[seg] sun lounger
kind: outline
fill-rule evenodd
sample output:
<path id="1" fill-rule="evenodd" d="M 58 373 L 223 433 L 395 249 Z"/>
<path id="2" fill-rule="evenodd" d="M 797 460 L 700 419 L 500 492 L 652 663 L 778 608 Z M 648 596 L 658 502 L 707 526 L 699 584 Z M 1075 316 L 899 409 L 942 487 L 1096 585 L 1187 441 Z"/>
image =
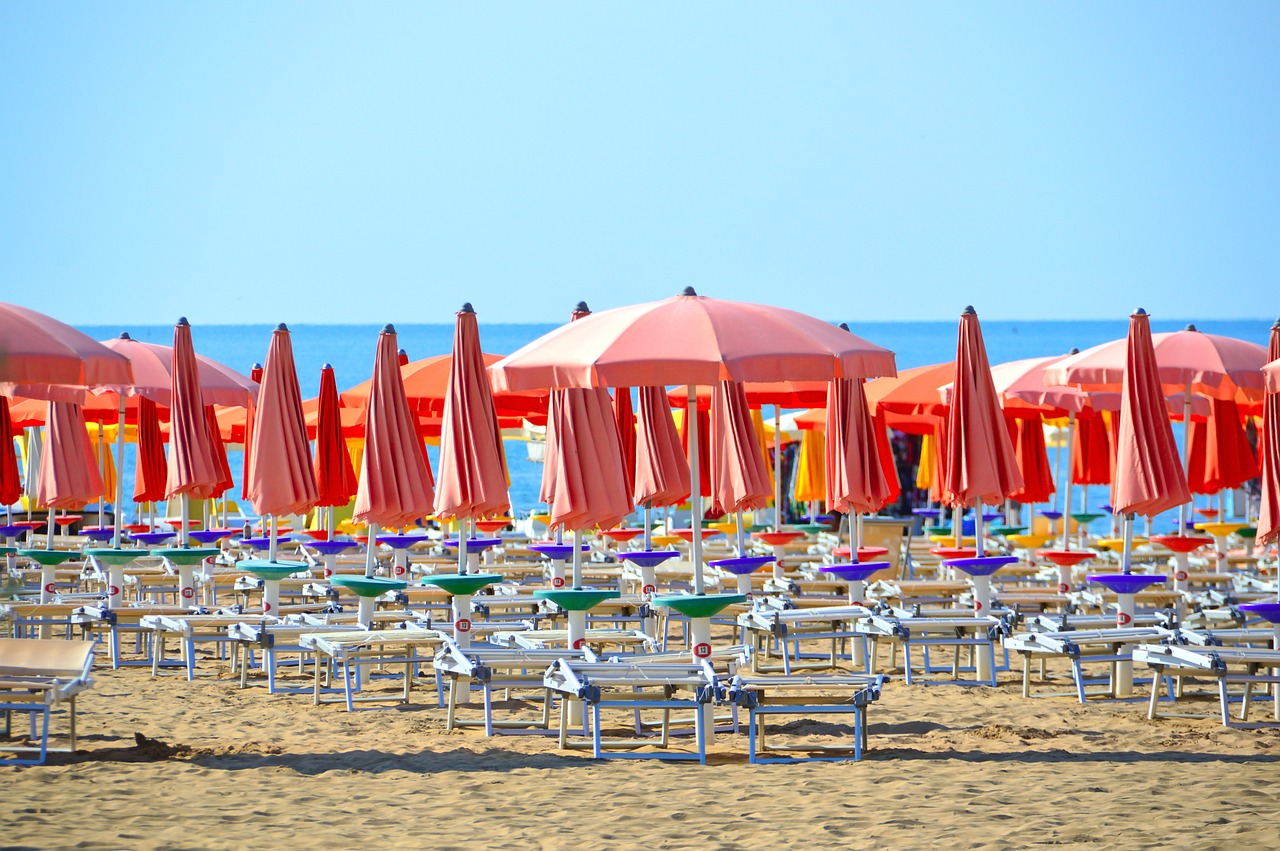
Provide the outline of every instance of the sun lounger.
<path id="1" fill-rule="evenodd" d="M 1056 632 L 1022 632 L 1011 635 L 1004 641 L 1007 649 L 1023 654 L 1023 697 L 1051 696 L 1047 694 L 1033 695 L 1031 688 L 1031 657 L 1036 656 L 1043 658 L 1063 658 L 1070 661 L 1075 689 L 1074 693 L 1082 704 L 1087 701 L 1086 685 L 1095 684 L 1101 680 L 1086 680 L 1082 668 L 1083 664 L 1109 664 L 1106 697 L 1117 698 L 1116 663 L 1131 662 L 1133 649 L 1137 645 L 1163 642 L 1172 639 L 1176 633 L 1159 625 L 1118 628 L 1078 629 Z"/>
<path id="2" fill-rule="evenodd" d="M 867 636 L 856 631 L 853 625 L 872 614 L 870 609 L 857 605 L 832 605 L 814 608 L 789 608 L 787 603 L 776 598 L 767 598 L 759 602 L 749 611 L 739 614 L 737 621 L 745 636 L 750 636 L 753 649 L 753 669 L 758 673 L 763 671 L 764 660 L 770 647 L 778 647 L 781 651 L 783 673 L 790 675 L 797 665 L 811 666 L 817 664 L 823 667 L 835 667 L 839 654 L 839 645 L 845 641 L 852 641 L 863 647 L 864 663 Z M 830 641 L 830 654 L 821 663 L 801 663 L 801 642 Z"/>
<path id="3" fill-rule="evenodd" d="M 870 669 L 875 670 L 879 645 L 885 643 L 902 648 L 904 656 L 904 675 L 907 683 L 912 684 L 917 678 L 911 652 L 918 647 L 922 652 L 921 673 L 927 676 L 940 673 L 950 673 L 943 681 L 957 683 L 977 681 L 961 679 L 961 673 L 978 673 L 977 664 L 965 666 L 960 664 L 961 648 L 971 648 L 973 653 L 986 653 L 989 663 L 990 678 L 983 682 L 995 688 L 997 670 L 995 652 L 996 641 L 1011 632 L 1011 621 L 1006 617 L 984 616 L 965 616 L 957 612 L 953 615 L 933 616 L 896 616 L 892 614 L 875 613 L 855 623 L 855 630 L 871 638 Z M 930 650 L 937 647 L 951 647 L 954 651 L 953 664 L 947 668 L 931 665 Z"/>
<path id="4" fill-rule="evenodd" d="M 0 641 L 0 710 L 5 716 L 4 739 L 13 737 L 12 713 L 26 713 L 30 719 L 29 739 L 39 744 L 0 745 L 0 752 L 20 755 L 0 758 L 0 764 L 34 765 L 45 763 L 49 752 L 74 752 L 76 745 L 76 695 L 91 686 L 90 672 L 93 662 L 94 642 L 5 638 Z M 68 743 L 66 747 L 50 747 L 52 713 L 65 705 L 68 718 Z M 37 754 L 31 758 L 21 754 Z"/>
<path id="5" fill-rule="evenodd" d="M 605 648 L 616 648 L 626 651 L 651 651 L 656 649 L 656 640 L 642 631 L 611 628 L 588 628 L 584 634 L 585 643 L 599 655 L 604 655 Z M 563 648 L 568 646 L 569 638 L 568 630 L 548 629 L 511 631 L 508 624 L 504 624 L 501 629 L 492 633 L 490 643 L 497 645 L 530 649 Z"/>
<path id="6" fill-rule="evenodd" d="M 1280 650 L 1260 647 L 1221 646 L 1198 647 L 1174 645 L 1149 645 L 1134 648 L 1133 659 L 1155 669 L 1147 718 L 1155 720 L 1160 692 L 1160 681 L 1168 672 L 1213 677 L 1216 681 L 1219 704 L 1219 716 L 1224 726 L 1233 727 L 1280 726 L 1280 701 L 1273 696 L 1273 722 L 1247 722 L 1255 684 L 1264 684 L 1280 693 Z M 1229 685 L 1244 684 L 1239 720 L 1231 719 Z M 1170 697 L 1182 697 L 1180 686 Z"/>
<path id="7" fill-rule="evenodd" d="M 315 705 L 330 701 L 323 699 L 322 675 L 325 670 L 336 670 L 343 678 L 343 699 L 349 712 L 354 710 L 355 702 L 387 702 L 387 695 L 368 695 L 357 698 L 355 693 L 362 678 L 361 669 L 374 666 L 405 665 L 405 672 L 402 696 L 395 702 L 408 703 L 418 664 L 430 662 L 436 651 L 447 637 L 437 630 L 411 626 L 398 629 L 327 632 L 312 632 L 298 637 L 298 644 L 315 655 L 313 701 Z M 442 684 L 437 677 L 437 703 L 444 705 Z"/>
<path id="8" fill-rule="evenodd" d="M 871 674 L 836 675 L 767 677 L 756 675 L 737 675 L 728 685 L 727 700 L 749 709 L 749 760 L 752 764 L 809 761 L 846 760 L 851 749 L 854 760 L 860 760 L 867 743 L 866 708 L 879 698 L 886 676 Z M 765 738 L 765 717 L 783 715 L 810 717 L 816 715 L 853 715 L 853 741 L 851 746 L 823 746 L 799 745 L 766 747 Z M 806 751 L 823 755 L 817 756 L 765 756 L 770 751 Z M 844 754 L 838 757 L 828 755 L 834 750 Z"/>

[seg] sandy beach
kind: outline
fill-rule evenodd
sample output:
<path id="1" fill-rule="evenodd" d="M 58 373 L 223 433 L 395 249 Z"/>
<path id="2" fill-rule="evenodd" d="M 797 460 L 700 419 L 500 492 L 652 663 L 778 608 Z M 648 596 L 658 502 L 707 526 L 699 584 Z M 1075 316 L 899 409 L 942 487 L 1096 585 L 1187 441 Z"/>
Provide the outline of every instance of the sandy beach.
<path id="1" fill-rule="evenodd" d="M 153 680 L 145 669 L 100 670 L 81 702 L 79 753 L 53 756 L 48 766 L 0 769 L 5 791 L 0 823 L 3 848 L 171 849 L 263 846 L 497 848 L 630 848 L 923 847 L 1000 848 L 1058 845 L 1121 848 L 1274 848 L 1280 807 L 1280 730 L 1229 730 L 1210 719 L 1145 719 L 1145 704 L 1024 698 L 1010 673 L 998 688 L 891 683 L 871 712 L 871 750 L 864 761 L 757 766 L 746 764 L 745 737 L 719 735 L 708 766 L 647 760 L 594 761 L 582 752 L 560 752 L 553 739 L 533 736 L 484 737 L 480 731 L 444 732 L 444 713 L 425 692 L 410 706 L 347 712 L 341 704 L 313 706 L 309 695 L 268 695 L 262 685 L 241 691 L 226 670 L 211 668 L 193 684 L 171 674 Z M 784 734 L 814 740 L 838 731 L 822 721 L 791 721 Z M 1210 712 L 1209 702 L 1183 705 Z"/>

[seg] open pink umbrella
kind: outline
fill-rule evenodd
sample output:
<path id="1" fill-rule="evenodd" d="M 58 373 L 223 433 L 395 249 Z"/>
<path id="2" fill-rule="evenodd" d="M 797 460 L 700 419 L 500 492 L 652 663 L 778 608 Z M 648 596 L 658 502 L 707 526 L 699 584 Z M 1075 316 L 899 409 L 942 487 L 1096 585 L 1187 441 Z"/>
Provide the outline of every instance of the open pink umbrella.
<path id="1" fill-rule="evenodd" d="M 326 363 L 322 368 L 315 429 L 313 472 L 317 486 L 316 506 L 330 508 L 327 526 L 328 533 L 333 534 L 333 517 L 332 508 L 347 505 L 356 492 L 357 481 L 346 440 L 343 431 L 334 368 Z"/>
<path id="2" fill-rule="evenodd" d="M 132 373 L 128 360 L 106 349 L 87 335 L 42 313 L 17 305 L 0 302 L 0 325 L 5 331 L 0 337 L 0 395 L 14 396 L 13 385 L 24 384 L 43 386 L 45 392 L 40 398 L 61 398 L 75 402 L 84 387 L 124 384 L 132 382 Z"/>
<path id="3" fill-rule="evenodd" d="M 465 303 L 457 314 L 451 364 L 444 407 L 440 446 L 440 467 L 435 502 L 437 516 L 447 519 L 478 519 L 507 512 L 510 508 L 505 451 L 481 348 L 477 317 L 470 303 Z M 466 572 L 468 532 L 459 525 L 459 573 Z"/>
<path id="4" fill-rule="evenodd" d="M 222 473 L 208 426 L 190 325 L 183 316 L 175 326 L 171 373 L 172 388 L 170 430 L 170 448 L 166 486 L 166 498 L 181 497 L 181 521 L 180 540 L 183 547 L 187 545 L 189 498 L 204 499 L 214 495 L 222 479 Z"/>
<path id="5" fill-rule="evenodd" d="M 269 561 L 276 562 L 277 518 L 281 515 L 304 513 L 314 505 L 318 492 L 313 472 L 290 336 L 287 328 L 282 322 L 273 332 L 265 362 L 253 425 L 247 489 L 248 496 L 258 514 L 271 517 Z"/>
<path id="6" fill-rule="evenodd" d="M 1280 318 L 1271 328 L 1268 351 L 1268 363 L 1264 370 L 1266 381 L 1266 391 L 1263 409 L 1263 423 L 1258 446 L 1260 463 L 1261 501 L 1256 541 L 1264 546 L 1280 539 Z"/>
<path id="7" fill-rule="evenodd" d="M 434 484 L 417 428 L 416 418 L 409 409 L 397 363 L 396 331 L 392 325 L 386 325 L 380 334 L 374 362 L 371 390 L 367 402 L 365 445 L 354 509 L 354 519 L 368 523 L 369 547 L 365 573 L 372 575 L 378 528 L 400 528 L 408 525 L 434 510 Z"/>

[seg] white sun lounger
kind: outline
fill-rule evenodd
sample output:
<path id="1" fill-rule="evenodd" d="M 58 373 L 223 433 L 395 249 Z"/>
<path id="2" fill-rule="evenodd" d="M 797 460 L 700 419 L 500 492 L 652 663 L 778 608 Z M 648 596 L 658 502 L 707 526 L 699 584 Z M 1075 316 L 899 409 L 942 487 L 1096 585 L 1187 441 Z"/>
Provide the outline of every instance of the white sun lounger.
<path id="1" fill-rule="evenodd" d="M 49 752 L 74 752 L 76 745 L 76 695 L 91 686 L 90 672 L 93 662 L 94 642 L 79 641 L 0 638 L 0 710 L 5 716 L 4 739 L 13 736 L 12 713 L 27 713 L 30 721 L 29 738 L 39 745 L 0 745 L 0 752 L 20 754 L 11 758 L 0 758 L 0 764 L 31 765 L 44 764 Z M 67 747 L 49 747 L 50 732 L 53 710 L 66 704 L 69 731 Z M 37 754 L 31 758 L 21 754 Z"/>
<path id="2" fill-rule="evenodd" d="M 1133 649 L 1136 645 L 1165 642 L 1172 639 L 1175 634 L 1172 630 L 1157 626 L 1096 629 L 1077 629 L 1060 632 L 1025 632 L 1017 633 L 1005 639 L 1005 648 L 1023 654 L 1023 696 L 1059 696 L 1061 693 L 1033 695 L 1031 689 L 1031 657 L 1064 658 L 1070 661 L 1076 696 L 1081 704 L 1086 702 L 1086 686 L 1100 681 L 1085 679 L 1082 664 L 1106 663 L 1111 667 L 1106 696 L 1115 697 L 1115 663 L 1131 661 Z"/>
<path id="3" fill-rule="evenodd" d="M 888 643 L 901 646 L 903 650 L 905 682 L 912 684 L 917 676 L 913 671 L 912 652 L 916 647 L 922 650 L 921 672 L 928 676 L 948 669 L 951 677 L 944 682 L 974 682 L 961 679 L 961 672 L 976 671 L 976 666 L 960 666 L 960 648 L 970 647 L 974 652 L 988 654 L 990 679 L 983 683 L 995 687 L 997 668 L 995 654 L 996 641 L 1010 632 L 1010 620 L 993 616 L 963 616 L 958 612 L 954 615 L 908 617 L 874 613 L 855 624 L 855 629 L 871 638 L 872 644 L 868 668 L 874 672 L 879 644 Z M 952 647 L 955 652 L 953 664 L 947 669 L 930 665 L 929 650 L 935 647 Z"/>
<path id="4" fill-rule="evenodd" d="M 851 749 L 855 760 L 861 760 L 867 739 L 866 707 L 878 699 L 886 679 L 885 675 L 866 674 L 830 675 L 768 677 L 756 675 L 739 675 L 734 677 L 728 686 L 727 699 L 749 709 L 749 760 L 752 764 L 763 763 L 846 760 Z M 766 747 L 764 725 L 766 717 L 777 715 L 853 715 L 853 746 L 812 746 L 802 745 Z M 765 756 L 770 751 L 805 751 L 823 754 L 819 756 Z M 841 752 L 842 756 L 826 755 L 836 751 Z"/>
<path id="5" fill-rule="evenodd" d="M 1160 681 L 1166 673 L 1171 672 L 1181 675 L 1194 674 L 1213 677 L 1216 681 L 1219 703 L 1219 716 L 1224 726 L 1233 727 L 1280 726 L 1280 700 L 1273 699 L 1273 722 L 1248 723 L 1248 715 L 1255 684 L 1269 685 L 1280 691 L 1280 650 L 1259 647 L 1219 646 L 1198 647 L 1173 645 L 1149 645 L 1134 648 L 1133 659 L 1146 664 L 1156 670 L 1147 717 L 1153 720 L 1157 717 L 1157 704 L 1160 694 Z M 1229 685 L 1244 684 L 1239 720 L 1231 719 Z M 1181 688 L 1171 696 L 1181 697 Z"/>
<path id="6" fill-rule="evenodd" d="M 861 605 L 834 605 L 812 608 L 780 608 L 769 603 L 777 598 L 766 598 L 751 609 L 738 615 L 737 624 L 752 639 L 754 668 L 759 673 L 762 669 L 762 648 L 771 645 L 780 646 L 783 672 L 789 676 L 795 667 L 834 667 L 837 663 L 839 642 L 847 640 L 863 643 L 865 657 L 866 635 L 855 630 L 855 624 L 870 616 L 872 611 Z M 819 663 L 801 663 L 801 645 L 802 641 L 830 641 L 830 657 Z"/>
<path id="7" fill-rule="evenodd" d="M 348 711 L 354 711 L 356 701 L 385 702 L 390 698 L 384 695 L 355 696 L 361 667 L 379 665 L 405 665 L 403 694 L 397 702 L 408 703 L 418 664 L 430 661 L 447 636 L 437 630 L 411 626 L 399 629 L 343 631 L 339 632 L 314 632 L 298 636 L 298 645 L 315 654 L 315 668 L 313 690 L 313 705 L 329 701 L 322 698 L 322 670 L 338 667 L 344 682 L 344 699 Z M 442 687 L 437 679 L 437 704 L 443 705 Z"/>

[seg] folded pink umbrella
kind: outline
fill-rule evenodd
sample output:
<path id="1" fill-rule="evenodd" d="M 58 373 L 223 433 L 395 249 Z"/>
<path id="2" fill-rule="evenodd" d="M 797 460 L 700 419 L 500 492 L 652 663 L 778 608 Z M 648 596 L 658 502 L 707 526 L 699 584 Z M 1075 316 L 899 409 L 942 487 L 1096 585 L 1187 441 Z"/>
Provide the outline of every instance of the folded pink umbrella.
<path id="1" fill-rule="evenodd" d="M 434 500 L 434 484 L 421 439 L 418 434 L 416 418 L 409 409 L 398 367 L 395 328 L 387 324 L 379 336 L 366 415 L 366 438 L 354 509 L 354 519 L 386 528 L 402 528 L 432 512 Z"/>
<path id="2" fill-rule="evenodd" d="M 467 302 L 457 314 L 451 365 L 446 391 L 441 430 L 439 472 L 435 503 L 437 514 L 443 518 L 481 518 L 506 513 L 510 508 L 505 452 L 492 393 L 481 349 L 477 318 L 472 306 Z"/>
<path id="3" fill-rule="evenodd" d="M 56 397 L 74 402 L 86 387 L 131 383 L 132 371 L 127 359 L 109 350 L 85 334 L 42 313 L 17 305 L 0 302 L 0 325 L 5 331 L 0 337 L 0 395 L 13 396 L 13 384 L 42 385 L 44 398 Z"/>
<path id="4" fill-rule="evenodd" d="M 691 487 L 688 462 L 681 445 L 681 440 L 675 425 L 667 395 L 663 387 L 648 386 L 639 388 L 639 403 L 637 421 L 637 441 L 634 496 L 635 504 L 662 507 L 676 505 L 688 498 Z"/>
<path id="5" fill-rule="evenodd" d="M 960 319 L 956 361 L 953 382 L 955 390 L 948 423 L 943 471 L 943 490 L 946 501 L 956 506 L 996 505 L 1024 485 L 1023 478 L 1018 468 L 995 389 L 978 318 L 972 307 L 967 307 Z"/>
<path id="6" fill-rule="evenodd" d="M 154 502 L 164 499 L 167 475 L 167 462 L 165 456 L 156 403 L 143 397 L 139 400 L 138 411 L 137 440 L 133 501 L 138 502 Z"/>
<path id="7" fill-rule="evenodd" d="M 182 496 L 204 499 L 213 495 L 223 477 L 207 422 L 190 326 L 185 317 L 179 320 L 175 327 L 171 376 L 172 384 L 170 412 L 170 447 L 166 485 L 166 498 Z"/>
<path id="8" fill-rule="evenodd" d="M 322 367 L 315 431 L 313 470 L 318 492 L 316 506 L 335 507 L 347 505 L 356 492 L 357 482 L 349 451 L 343 432 L 334 368 L 327 363 Z"/>
<path id="9" fill-rule="evenodd" d="M 827 396 L 825 442 L 827 509 L 851 514 L 872 513 L 883 507 L 895 495 L 890 476 L 896 481 L 896 471 L 884 467 L 877 429 L 883 434 L 884 429 L 876 425 L 870 413 L 863 380 L 840 379 L 831 382 Z"/>
<path id="10" fill-rule="evenodd" d="M 37 505 L 53 508 L 79 509 L 103 493 L 103 482 L 79 406 L 71 402 L 52 402 L 48 403 L 46 432 L 35 499 Z"/>
<path id="11" fill-rule="evenodd" d="M 1263 426 L 1259 436 L 1258 451 L 1260 463 L 1261 501 L 1256 540 L 1261 546 L 1280 540 L 1280 319 L 1271 328 L 1268 351 L 1268 364 L 1265 369 L 1267 390 L 1263 405 Z"/>
<path id="12" fill-rule="evenodd" d="M 740 382 L 722 381 L 713 386 L 710 425 L 711 437 L 710 470 L 713 513 L 726 514 L 766 507 L 773 490 L 744 390 Z"/>
<path id="13" fill-rule="evenodd" d="M 275 516 L 304 513 L 316 503 L 318 492 L 313 472 L 290 334 L 283 322 L 273 331 L 266 359 L 254 418 L 247 487 L 248 497 L 258 514 Z"/>
<path id="14" fill-rule="evenodd" d="M 1191 498 L 1183 468 L 1178 455 L 1161 390 L 1160 375 L 1152 342 L 1148 314 L 1140 309 L 1131 316 L 1126 367 L 1123 375 L 1121 408 L 1118 423 L 1116 472 L 1112 486 L 1111 503 L 1117 513 L 1134 513 L 1148 517 L 1189 502 Z"/>

